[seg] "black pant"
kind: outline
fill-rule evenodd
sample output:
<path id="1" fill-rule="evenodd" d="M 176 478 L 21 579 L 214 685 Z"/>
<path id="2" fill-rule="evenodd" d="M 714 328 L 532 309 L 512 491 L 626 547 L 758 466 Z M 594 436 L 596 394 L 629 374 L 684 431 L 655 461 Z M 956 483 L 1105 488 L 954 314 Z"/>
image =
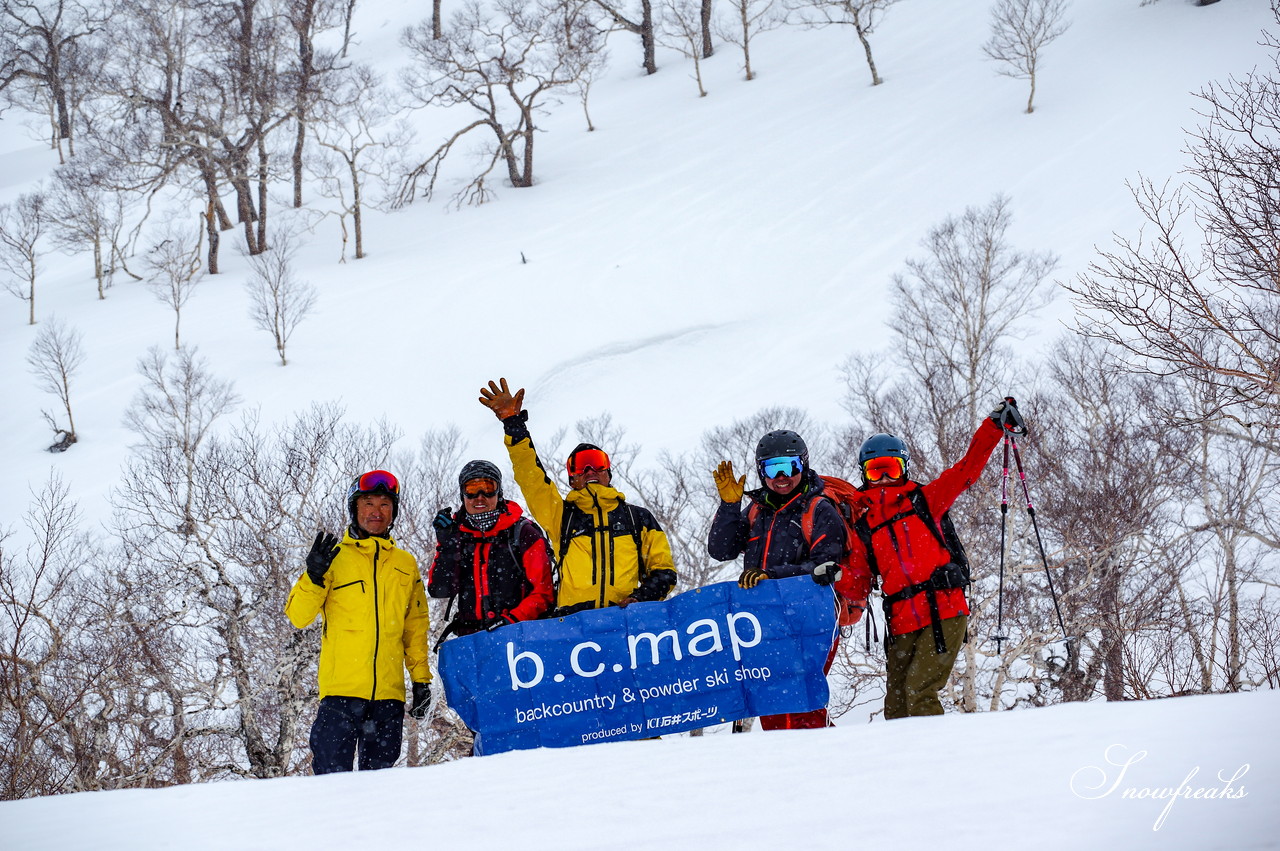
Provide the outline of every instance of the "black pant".
<path id="1" fill-rule="evenodd" d="M 353 759 L 359 750 L 359 770 L 372 770 L 392 767 L 400 755 L 405 704 L 399 700 L 373 700 L 344 696 L 328 696 L 321 700 L 311 731 L 309 743 L 313 754 L 313 774 L 321 774 L 352 770 Z"/>

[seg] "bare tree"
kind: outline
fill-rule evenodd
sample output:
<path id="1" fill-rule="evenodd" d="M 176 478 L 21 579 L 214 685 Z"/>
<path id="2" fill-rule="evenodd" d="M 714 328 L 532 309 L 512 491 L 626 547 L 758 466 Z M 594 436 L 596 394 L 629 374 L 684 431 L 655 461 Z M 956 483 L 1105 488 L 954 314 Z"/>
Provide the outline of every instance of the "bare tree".
<path id="1" fill-rule="evenodd" d="M 743 51 L 745 80 L 754 80 L 755 74 L 751 67 L 750 48 L 750 40 L 760 33 L 775 28 L 783 23 L 784 17 L 778 0 L 730 0 L 728 10 L 719 23 L 719 33 L 724 40 L 739 47 Z"/>
<path id="2" fill-rule="evenodd" d="M 77 91 L 83 92 L 83 76 L 88 74 L 92 63 L 86 62 L 80 54 L 90 49 L 87 43 L 100 31 L 109 12 L 109 4 L 76 2 L 72 0 L 4 0 L 0 5 L 0 75 L 0 91 L 15 83 L 28 83 L 47 98 L 50 105 L 53 142 L 61 157 L 63 140 L 71 141 L 73 133 L 73 110 Z"/>
<path id="3" fill-rule="evenodd" d="M 292 265 L 297 246 L 294 236 L 277 234 L 272 249 L 250 257 L 250 274 L 246 284 L 251 300 L 250 315 L 256 326 L 272 335 L 282 367 L 287 365 L 286 349 L 288 341 L 297 327 L 314 307 L 316 296 L 314 287 L 308 283 L 297 279 L 293 272 Z"/>
<path id="4" fill-rule="evenodd" d="M 819 27 L 835 25 L 852 26 L 862 46 L 872 79 L 872 86 L 880 85 L 883 81 L 878 72 L 873 56 L 869 39 L 889 8 L 900 0 L 794 0 L 793 7 L 800 11 L 805 25 Z"/>
<path id="5" fill-rule="evenodd" d="M 703 3 L 699 0 L 661 0 L 657 28 L 658 38 L 663 45 L 679 52 L 686 57 L 692 59 L 694 64 L 694 76 L 700 97 L 705 97 L 707 93 L 703 85 L 700 62 L 704 52 L 702 18 Z"/>
<path id="6" fill-rule="evenodd" d="M 589 98 L 591 87 L 607 65 L 609 53 L 605 44 L 608 29 L 597 18 L 599 12 L 593 0 L 550 0 L 548 11 L 560 19 L 563 32 L 565 50 L 569 63 L 579 69 L 577 79 L 574 84 L 582 105 L 589 133 L 595 130 L 589 111 Z"/>
<path id="7" fill-rule="evenodd" d="M 1190 135 L 1188 180 L 1182 185 L 1160 185 L 1144 177 L 1132 192 L 1149 228 L 1134 239 L 1121 237 L 1069 287 L 1085 312 L 1080 331 L 1109 341 L 1129 352 L 1128 368 L 1160 375 L 1185 375 L 1196 381 L 1211 404 L 1207 409 L 1172 413 L 1180 421 L 1227 416 L 1245 424 L 1255 422 L 1273 428 L 1280 405 L 1280 282 L 1276 247 L 1280 242 L 1280 205 L 1275 188 L 1280 182 L 1280 40 L 1269 34 L 1264 42 L 1273 52 L 1265 68 L 1202 91 L 1205 123 Z M 1273 3 L 1273 13 L 1280 22 L 1280 4 Z"/>
<path id="8" fill-rule="evenodd" d="M 180 323 L 181 311 L 193 293 L 202 276 L 202 265 L 200 259 L 200 239 L 171 226 L 160 240 L 151 247 L 147 259 L 147 265 L 151 273 L 149 284 L 156 297 L 175 312 L 174 349 L 180 348 Z"/>
<path id="9" fill-rule="evenodd" d="M 1017 79 L 1027 79 L 1031 85 L 1025 113 L 1032 113 L 1041 51 L 1051 42 L 1066 32 L 1070 24 L 1064 20 L 1068 0 L 997 0 L 991 11 L 991 37 L 983 46 L 984 53 L 991 59 L 1000 63 L 997 73 Z"/>
<path id="10" fill-rule="evenodd" d="M 36 283 L 39 269 L 40 241 L 48 224 L 46 196 L 38 189 L 33 192 L 20 195 L 13 204 L 0 204 L 0 274 L 4 275 L 3 285 L 6 291 L 28 302 L 30 324 L 35 325 L 35 301 Z"/>
<path id="11" fill-rule="evenodd" d="M 340 53 L 341 58 L 346 58 L 352 37 L 352 31 L 351 26 L 357 0 L 343 0 L 343 34 L 342 47 Z M 435 4 L 438 15 L 439 0 L 435 0 Z"/>
<path id="12" fill-rule="evenodd" d="M 39 331 L 27 355 L 27 362 L 41 389 L 56 396 L 61 404 L 66 416 L 66 428 L 59 426 L 57 419 L 47 411 L 42 413 L 58 439 L 48 450 L 62 452 L 78 441 L 70 398 L 71 381 L 84 359 L 81 334 L 77 330 L 67 328 L 60 321 L 52 320 Z"/>
<path id="13" fill-rule="evenodd" d="M 293 207 L 302 208 L 302 188 L 307 132 L 312 116 L 312 109 L 322 87 L 324 77 L 336 67 L 338 57 L 316 47 L 316 36 L 337 24 L 338 0 L 289 0 L 286 13 L 297 42 L 295 65 L 291 73 L 294 95 L 293 118 L 296 130 L 292 157 L 293 187 Z"/>
<path id="14" fill-rule="evenodd" d="M 81 250 L 87 245 L 91 250 L 99 300 L 104 298 L 117 262 L 123 266 L 122 233 L 127 192 L 107 190 L 93 169 L 83 163 L 82 157 L 57 169 L 49 196 L 48 209 L 54 244 L 66 250 Z"/>
<path id="15" fill-rule="evenodd" d="M 633 12 L 627 10 L 619 0 L 594 0 L 619 29 L 640 36 L 643 58 L 642 63 L 647 75 L 655 74 L 658 69 L 656 62 L 656 40 L 654 27 L 655 21 L 652 0 L 638 0 L 639 8 Z"/>
<path id="16" fill-rule="evenodd" d="M 480 113 L 479 117 L 451 135 L 427 160 L 410 171 L 402 185 L 398 201 L 408 203 L 417 193 L 419 180 L 426 178 L 425 197 L 432 194 L 442 163 L 462 137 L 477 129 L 493 134 L 493 145 L 486 154 L 484 168 L 455 196 L 456 203 L 484 203 L 491 195 L 486 182 L 494 168 L 504 163 L 511 186 L 532 187 L 537 117 L 560 90 L 574 86 L 581 77 L 587 59 L 570 44 L 557 16 L 547 14 L 547 10 L 524 0 L 502 0 L 490 11 L 473 0 L 457 13 L 441 39 L 432 38 L 427 21 L 405 31 L 401 40 L 414 54 L 414 64 L 404 76 L 405 90 L 418 106 L 468 106 Z"/>
<path id="17" fill-rule="evenodd" d="M 76 732 L 94 688 L 106 680 L 123 660 L 121 654 L 111 651 L 98 630 L 111 628 L 96 618 L 82 591 L 97 564 L 90 543 L 79 529 L 79 514 L 63 482 L 55 477 L 40 491 L 24 519 L 30 543 L 21 548 L 11 534 L 0 532 L 0 719 L 0 798 L 10 799 L 75 790 L 90 785 L 81 782 L 95 754 Z"/>
<path id="18" fill-rule="evenodd" d="M 363 216 L 366 205 L 379 209 L 393 198 L 392 175 L 399 164 L 400 151 L 409 144 L 412 133 L 406 122 L 394 120 L 395 110 L 382 88 L 380 78 L 368 66 L 354 65 L 341 71 L 317 107 L 317 121 L 313 129 L 318 144 L 325 153 L 312 159 L 311 169 L 320 179 L 320 193 L 339 202 L 338 214 L 343 236 L 341 262 L 345 262 L 348 238 L 347 221 L 349 216 L 352 224 L 356 260 L 365 258 Z"/>
<path id="19" fill-rule="evenodd" d="M 208 274 L 217 274 L 218 232 L 234 227 L 221 200 L 222 190 L 230 188 L 247 250 L 252 254 L 266 249 L 270 206 L 268 192 L 281 158 L 273 156 L 271 141 L 274 131 L 292 120 L 297 103 L 295 86 L 301 78 L 289 65 L 296 53 L 289 42 L 298 35 L 277 2 L 261 0 L 160 0 L 119 0 L 120 9 L 111 22 L 112 51 L 102 76 L 102 88 L 117 110 L 112 123 L 95 137 L 96 144 L 115 155 L 136 185 L 153 191 L 172 180 L 204 197 L 209 245 Z"/>

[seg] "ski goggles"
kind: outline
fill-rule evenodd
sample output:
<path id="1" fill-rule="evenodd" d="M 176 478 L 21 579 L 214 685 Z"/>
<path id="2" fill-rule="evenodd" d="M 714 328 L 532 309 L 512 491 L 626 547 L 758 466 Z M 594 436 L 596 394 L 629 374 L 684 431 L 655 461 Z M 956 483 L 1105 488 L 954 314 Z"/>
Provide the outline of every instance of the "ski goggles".
<path id="1" fill-rule="evenodd" d="M 789 455 L 764 459 L 758 462 L 760 474 L 765 479 L 773 479 L 779 476 L 796 476 L 804 470 L 803 459 L 797 455 Z"/>
<path id="2" fill-rule="evenodd" d="M 885 456 L 868 460 L 862 463 L 862 471 L 865 482 L 875 482 L 884 479 L 896 479 L 905 476 L 905 463 L 902 458 L 894 456 Z"/>
<path id="3" fill-rule="evenodd" d="M 497 495 L 497 491 L 490 479 L 474 479 L 465 483 L 463 487 L 463 496 L 467 499 L 490 499 Z"/>
<path id="4" fill-rule="evenodd" d="M 395 495 L 399 495 L 399 486 L 397 478 L 390 472 L 383 470 L 373 470 L 362 475 L 357 479 L 356 490 L 362 493 L 370 493 L 380 489 Z"/>
<path id="5" fill-rule="evenodd" d="M 567 461 L 567 470 L 570 475 L 581 475 L 591 471 L 602 472 L 610 470 L 610 458 L 603 450 L 593 449 L 580 451 L 570 456 Z"/>

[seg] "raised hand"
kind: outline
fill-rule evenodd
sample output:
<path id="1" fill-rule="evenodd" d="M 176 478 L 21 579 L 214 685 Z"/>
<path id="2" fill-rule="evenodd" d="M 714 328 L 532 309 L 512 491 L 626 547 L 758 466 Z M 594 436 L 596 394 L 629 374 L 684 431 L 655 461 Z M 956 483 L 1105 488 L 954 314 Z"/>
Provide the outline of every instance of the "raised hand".
<path id="1" fill-rule="evenodd" d="M 989 415 L 993 422 L 1007 432 L 1017 435 L 1027 434 L 1027 427 L 1018 409 L 1016 400 L 1012 397 L 1005 397 Z"/>
<path id="2" fill-rule="evenodd" d="M 523 401 L 525 390 L 522 388 L 512 394 L 505 378 L 500 378 L 498 383 L 490 381 L 487 387 L 481 387 L 479 402 L 492 410 L 498 419 L 503 420 L 520 413 L 523 408 Z"/>
<path id="3" fill-rule="evenodd" d="M 326 573 L 339 552 L 339 538 L 322 530 L 318 532 L 305 561 L 307 574 L 316 586 L 324 587 Z"/>
<path id="4" fill-rule="evenodd" d="M 745 488 L 746 475 L 736 478 L 731 461 L 722 461 L 713 472 L 713 477 L 721 499 L 728 503 L 737 503 L 741 501 Z"/>

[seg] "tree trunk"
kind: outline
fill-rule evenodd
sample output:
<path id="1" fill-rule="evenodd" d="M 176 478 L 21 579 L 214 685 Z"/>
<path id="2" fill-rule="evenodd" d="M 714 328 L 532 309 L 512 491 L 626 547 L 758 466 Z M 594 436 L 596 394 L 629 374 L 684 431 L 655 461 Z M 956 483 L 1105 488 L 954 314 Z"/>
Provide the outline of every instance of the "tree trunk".
<path id="1" fill-rule="evenodd" d="M 94 235 L 93 244 L 94 271 L 98 290 L 98 296 L 100 300 L 105 299 L 104 284 L 104 274 L 103 270 L 101 236 Z"/>
<path id="2" fill-rule="evenodd" d="M 1111 564 L 1107 570 L 1102 582 L 1099 606 L 1104 633 L 1102 653 L 1104 660 L 1104 671 L 1103 676 L 1104 696 L 1107 701 L 1124 700 L 1123 650 L 1123 628 L 1120 622 L 1118 566 Z"/>
<path id="3" fill-rule="evenodd" d="M 355 241 L 355 259 L 360 259 L 364 257 L 362 237 L 362 218 L 361 195 L 361 186 L 354 156 L 349 161 L 352 183 L 353 200 L 352 212 Z"/>
<path id="4" fill-rule="evenodd" d="M 268 215 L 268 196 L 269 158 L 264 134 L 259 136 L 257 146 L 259 155 L 258 176 L 257 254 L 269 249 L 269 243 L 267 231 Z"/>
<path id="5" fill-rule="evenodd" d="M 441 0 L 433 0 L 432 23 L 432 36 L 434 40 L 438 40 L 442 38 Z"/>
<path id="6" fill-rule="evenodd" d="M 713 0 L 701 0 L 701 40 L 702 58 L 709 58 L 713 55 L 714 49 L 711 30 L 712 24 L 712 6 Z M 701 91 L 701 82 L 699 78 L 699 87 Z M 705 92 L 701 93 L 705 97 Z"/>
<path id="7" fill-rule="evenodd" d="M 644 66 L 647 74 L 651 75 L 656 73 L 657 69 L 655 52 L 656 48 L 651 0 L 642 0 L 642 19 L 640 29 L 640 33 L 644 55 Z"/>
<path id="8" fill-rule="evenodd" d="M 872 78 L 872 85 L 875 86 L 882 84 L 883 80 L 879 76 L 873 57 L 870 45 L 862 26 L 855 26 L 858 37 L 864 49 L 866 59 Z"/>
<path id="9" fill-rule="evenodd" d="M 216 195 L 210 195 L 206 213 L 206 230 L 209 240 L 207 259 L 206 265 L 208 274 L 213 275 L 218 274 L 218 255 L 220 232 L 217 223 L 217 213 L 218 203 Z"/>

